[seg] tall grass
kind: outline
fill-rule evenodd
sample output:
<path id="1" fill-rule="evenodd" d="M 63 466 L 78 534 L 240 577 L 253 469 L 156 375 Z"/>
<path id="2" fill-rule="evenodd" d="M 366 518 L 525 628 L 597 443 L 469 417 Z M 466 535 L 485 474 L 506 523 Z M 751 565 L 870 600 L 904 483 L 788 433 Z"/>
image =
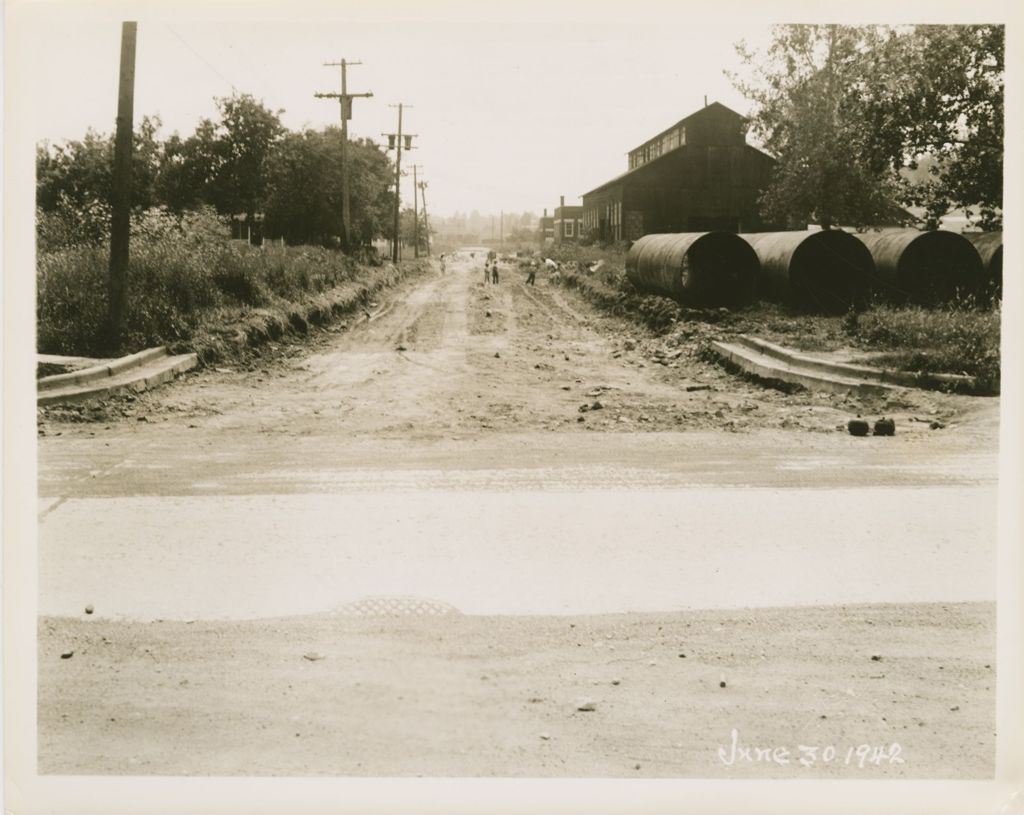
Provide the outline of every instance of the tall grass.
<path id="1" fill-rule="evenodd" d="M 252 309 L 280 307 L 307 299 L 359 277 L 361 267 L 341 253 L 317 247 L 252 247 L 225 239 L 215 219 L 180 220 L 159 212 L 133 223 L 126 320 L 121 346 L 109 348 L 105 329 L 109 250 L 106 244 L 67 246 L 51 251 L 40 251 L 37 260 L 37 345 L 40 352 L 81 355 L 104 355 L 187 340 L 201 325 Z"/>
<path id="2" fill-rule="evenodd" d="M 845 330 L 860 346 L 888 352 L 878 362 L 906 370 L 936 373 L 963 373 L 976 377 L 982 392 L 998 391 L 1000 376 L 1000 336 L 1001 309 L 982 310 L 953 306 L 944 308 L 896 307 L 880 305 L 846 322 Z"/>

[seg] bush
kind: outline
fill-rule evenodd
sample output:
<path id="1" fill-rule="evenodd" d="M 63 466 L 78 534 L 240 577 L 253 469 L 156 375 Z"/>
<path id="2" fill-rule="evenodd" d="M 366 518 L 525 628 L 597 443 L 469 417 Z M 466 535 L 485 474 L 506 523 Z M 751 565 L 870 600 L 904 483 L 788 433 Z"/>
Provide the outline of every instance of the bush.
<path id="1" fill-rule="evenodd" d="M 201 323 L 217 313 L 263 307 L 282 309 L 334 288 L 359 276 L 358 264 L 338 252 L 315 247 L 253 247 L 228 240 L 224 226 L 211 210 L 177 216 L 163 210 L 152 210 L 132 219 L 131 257 L 128 270 L 128 300 L 123 340 L 119 348 L 110 348 L 105 337 L 109 252 L 107 243 L 70 245 L 54 251 L 40 246 L 37 261 L 37 302 L 38 348 L 41 352 L 80 355 L 105 355 L 159 344 L 177 344 L 191 337 Z"/>

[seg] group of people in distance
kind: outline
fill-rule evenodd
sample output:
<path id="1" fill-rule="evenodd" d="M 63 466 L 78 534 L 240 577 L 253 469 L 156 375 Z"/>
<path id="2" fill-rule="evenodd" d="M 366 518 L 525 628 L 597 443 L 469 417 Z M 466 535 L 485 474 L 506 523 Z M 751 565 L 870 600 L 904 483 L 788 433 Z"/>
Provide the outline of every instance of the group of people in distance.
<path id="1" fill-rule="evenodd" d="M 497 253 L 493 250 L 489 250 L 486 257 L 484 267 L 484 284 L 499 284 L 499 279 L 498 262 Z M 528 275 L 525 281 L 527 285 L 536 285 L 536 277 L 537 265 L 536 261 L 530 261 L 527 263 L 528 271 Z M 446 273 L 448 256 L 441 254 L 439 258 L 440 262 L 440 269 L 442 273 Z M 470 259 L 475 258 L 475 253 L 470 253 Z"/>
<path id="2" fill-rule="evenodd" d="M 485 261 L 484 272 L 484 284 L 490 283 L 499 284 L 498 262 L 497 255 L 494 250 L 490 250 Z"/>

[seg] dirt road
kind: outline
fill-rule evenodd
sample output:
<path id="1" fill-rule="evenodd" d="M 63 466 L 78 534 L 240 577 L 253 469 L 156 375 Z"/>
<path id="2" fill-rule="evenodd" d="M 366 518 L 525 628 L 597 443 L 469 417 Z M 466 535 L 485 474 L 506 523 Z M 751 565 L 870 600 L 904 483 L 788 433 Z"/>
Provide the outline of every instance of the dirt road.
<path id="1" fill-rule="evenodd" d="M 44 772 L 325 774 L 979 777 L 991 773 L 994 738 L 994 523 L 998 401 L 906 392 L 872 406 L 835 396 L 784 395 L 742 382 L 682 350 L 664 365 L 650 362 L 643 333 L 600 314 L 541 276 L 535 288 L 506 266 L 499 286 L 484 286 L 479 255 L 449 263 L 449 273 L 406 282 L 361 320 L 318 335 L 251 369 L 209 369 L 133 401 L 44 414 L 40 442 L 40 767 Z M 716 756 L 735 726 L 761 743 L 901 744 L 906 762 L 729 765 Z M 898 417 L 897 437 L 854 439 L 834 428 L 867 409 Z M 363 598 L 449 614 L 384 619 L 355 614 Z M 577 711 L 572 700 L 581 693 L 599 696 L 595 711 Z M 910 417 L 941 417 L 947 428 L 937 432 Z"/>

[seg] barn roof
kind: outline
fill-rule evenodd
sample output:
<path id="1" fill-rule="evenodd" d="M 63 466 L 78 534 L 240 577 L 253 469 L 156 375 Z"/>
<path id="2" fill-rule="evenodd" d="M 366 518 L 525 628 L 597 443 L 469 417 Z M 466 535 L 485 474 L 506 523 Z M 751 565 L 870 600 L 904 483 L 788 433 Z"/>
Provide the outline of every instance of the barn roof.
<path id="1" fill-rule="evenodd" d="M 646 171 L 648 172 L 657 167 L 658 163 L 669 157 L 676 155 L 681 150 L 688 149 L 688 145 L 681 145 L 664 153 L 660 156 L 625 172 L 584 193 L 583 196 L 591 195 L 613 185 L 633 178 Z M 746 149 L 760 154 L 774 161 L 772 157 L 750 144 L 743 144 Z"/>
<path id="2" fill-rule="evenodd" d="M 716 101 L 692 113 L 655 135 L 647 139 L 635 148 L 628 151 L 630 153 L 659 138 L 675 129 L 716 109 L 721 109 L 743 121 L 748 121 L 748 119 L 735 111 Z M 647 162 L 631 169 L 592 189 L 583 195 L 588 195 L 625 180 L 640 172 L 655 166 L 660 161 L 686 147 L 685 143 L 676 147 Z M 745 142 L 746 147 L 771 158 L 768 154 Z"/>
<path id="3" fill-rule="evenodd" d="M 695 119 L 697 119 L 715 110 L 719 109 L 731 114 L 740 120 L 747 121 L 748 119 L 737 112 L 716 101 L 688 115 L 674 124 L 664 129 L 655 135 L 646 139 L 637 146 L 626 152 L 631 153 L 649 143 L 660 138 L 675 129 Z"/>

